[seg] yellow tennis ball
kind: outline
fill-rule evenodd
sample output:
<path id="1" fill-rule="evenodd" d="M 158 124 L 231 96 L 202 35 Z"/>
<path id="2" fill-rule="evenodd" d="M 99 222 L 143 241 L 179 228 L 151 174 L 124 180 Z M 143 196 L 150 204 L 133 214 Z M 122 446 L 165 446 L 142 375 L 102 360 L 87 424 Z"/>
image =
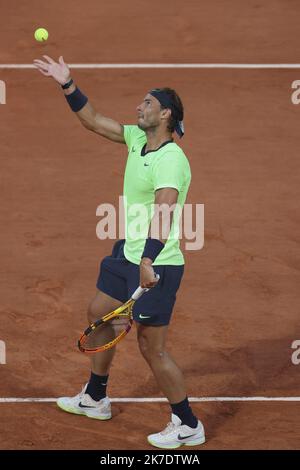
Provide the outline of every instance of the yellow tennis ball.
<path id="1" fill-rule="evenodd" d="M 39 28 L 35 31 L 34 35 L 35 39 L 39 42 L 42 42 L 47 40 L 49 35 L 47 30 L 43 28 Z"/>

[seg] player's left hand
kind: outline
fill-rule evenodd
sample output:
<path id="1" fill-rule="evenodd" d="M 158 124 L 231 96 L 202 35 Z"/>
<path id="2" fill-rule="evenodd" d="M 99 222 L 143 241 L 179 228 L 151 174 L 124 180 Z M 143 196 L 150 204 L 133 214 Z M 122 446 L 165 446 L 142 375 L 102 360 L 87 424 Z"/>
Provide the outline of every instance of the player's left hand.
<path id="1" fill-rule="evenodd" d="M 157 284 L 158 280 L 155 276 L 155 274 L 154 270 L 152 266 L 152 262 L 153 261 L 148 258 L 144 258 L 141 260 L 140 267 L 140 286 L 144 288 L 148 288 L 153 287 Z"/>
<path id="2" fill-rule="evenodd" d="M 68 66 L 64 61 L 63 57 L 61 55 L 56 63 L 50 56 L 44 55 L 44 60 L 34 59 L 34 65 L 42 74 L 46 76 L 51 77 L 61 85 L 66 84 L 71 78 L 70 74 L 70 70 Z"/>

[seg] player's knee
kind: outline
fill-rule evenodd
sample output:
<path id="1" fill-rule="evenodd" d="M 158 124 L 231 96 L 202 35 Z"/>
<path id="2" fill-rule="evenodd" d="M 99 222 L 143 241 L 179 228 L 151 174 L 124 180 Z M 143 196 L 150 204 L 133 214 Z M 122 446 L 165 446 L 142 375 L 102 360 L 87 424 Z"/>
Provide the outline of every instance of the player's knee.
<path id="1" fill-rule="evenodd" d="M 140 336 L 138 339 L 139 348 L 141 353 L 145 359 L 149 362 L 158 361 L 163 359 L 165 355 L 165 352 L 163 348 L 164 347 L 154 346 L 149 342 L 147 338 Z"/>
<path id="2" fill-rule="evenodd" d="M 87 314 L 87 318 L 89 323 L 93 323 L 95 321 L 99 318 L 99 314 L 96 302 L 92 301 L 91 302 L 88 307 Z"/>

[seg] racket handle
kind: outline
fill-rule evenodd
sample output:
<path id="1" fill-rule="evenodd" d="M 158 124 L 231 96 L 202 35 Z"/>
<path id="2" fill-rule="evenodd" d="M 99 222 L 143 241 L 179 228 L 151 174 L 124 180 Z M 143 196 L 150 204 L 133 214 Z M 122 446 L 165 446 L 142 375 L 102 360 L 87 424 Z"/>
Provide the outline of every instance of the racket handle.
<path id="1" fill-rule="evenodd" d="M 149 290 L 148 288 L 143 288 L 139 286 L 132 295 L 131 298 L 135 301 L 139 299 L 145 292 Z"/>
<path id="2" fill-rule="evenodd" d="M 139 286 L 132 295 L 131 298 L 135 301 L 139 299 L 143 294 L 149 290 L 149 288 L 143 288 Z M 155 274 L 155 277 L 158 281 L 160 278 L 159 274 Z"/>

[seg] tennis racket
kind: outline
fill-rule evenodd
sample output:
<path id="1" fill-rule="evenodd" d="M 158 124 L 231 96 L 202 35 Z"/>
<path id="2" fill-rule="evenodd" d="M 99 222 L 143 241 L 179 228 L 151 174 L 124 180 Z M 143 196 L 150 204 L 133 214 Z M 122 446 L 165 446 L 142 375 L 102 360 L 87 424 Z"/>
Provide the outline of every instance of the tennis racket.
<path id="1" fill-rule="evenodd" d="M 122 305 L 93 323 L 85 330 L 78 341 L 78 347 L 81 352 L 91 354 L 107 350 L 113 347 L 130 331 L 133 321 L 132 311 L 134 304 L 149 288 L 138 287 L 127 302 Z M 159 275 L 157 273 L 155 278 L 159 279 Z"/>

